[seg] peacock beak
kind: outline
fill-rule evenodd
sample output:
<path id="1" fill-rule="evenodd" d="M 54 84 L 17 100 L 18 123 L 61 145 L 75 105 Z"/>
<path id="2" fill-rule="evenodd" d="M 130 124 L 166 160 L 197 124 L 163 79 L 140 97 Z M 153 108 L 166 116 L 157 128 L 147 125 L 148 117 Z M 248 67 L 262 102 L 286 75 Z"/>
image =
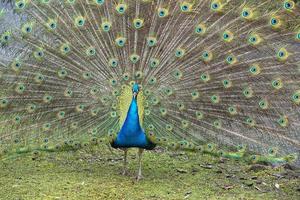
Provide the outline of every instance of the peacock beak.
<path id="1" fill-rule="evenodd" d="M 133 97 L 136 98 L 138 94 L 137 92 L 133 92 Z"/>

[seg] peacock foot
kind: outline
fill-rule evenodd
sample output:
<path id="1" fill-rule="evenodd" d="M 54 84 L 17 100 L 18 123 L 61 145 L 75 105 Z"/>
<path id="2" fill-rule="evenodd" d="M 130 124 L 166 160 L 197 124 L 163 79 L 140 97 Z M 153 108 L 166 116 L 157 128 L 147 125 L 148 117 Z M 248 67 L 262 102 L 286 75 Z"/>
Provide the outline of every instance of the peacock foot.
<path id="1" fill-rule="evenodd" d="M 136 176 L 136 180 L 139 181 L 145 178 L 141 175 L 137 175 L 139 176 Z"/>
<path id="2" fill-rule="evenodd" d="M 123 176 L 128 175 L 128 170 L 126 168 L 124 171 L 123 169 L 122 175 L 125 175 Z"/>

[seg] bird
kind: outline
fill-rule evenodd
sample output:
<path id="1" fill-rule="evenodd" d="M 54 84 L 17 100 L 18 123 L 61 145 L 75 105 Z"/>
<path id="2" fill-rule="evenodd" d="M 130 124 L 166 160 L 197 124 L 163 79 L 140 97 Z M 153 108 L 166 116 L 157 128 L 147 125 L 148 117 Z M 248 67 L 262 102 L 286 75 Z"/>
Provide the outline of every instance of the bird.
<path id="1" fill-rule="evenodd" d="M 142 155 L 144 150 L 152 150 L 160 146 L 175 151 L 188 151 L 258 163 L 265 163 L 274 165 L 293 162 L 299 165 L 300 139 L 300 15 L 299 2 L 291 0 L 251 0 L 102 0 L 14 0 L 1 2 L 0 19 L 0 158 L 17 154 L 45 152 L 70 151 L 101 143 L 124 151 L 124 164 L 123 174 L 127 174 L 127 154 L 129 148 L 137 148 L 139 167 L 137 175 L 139 181 L 142 177 Z"/>
<path id="2" fill-rule="evenodd" d="M 112 147 L 117 148 L 124 148 L 124 168 L 123 175 L 127 174 L 126 168 L 127 170 L 127 154 L 128 148 L 136 147 L 139 148 L 138 154 L 139 160 L 139 169 L 137 177 L 138 181 L 142 178 L 141 163 L 141 157 L 144 149 L 152 150 L 156 147 L 155 143 L 150 140 L 145 133 L 140 124 L 138 107 L 137 97 L 139 93 L 139 85 L 136 83 L 134 83 L 132 89 L 132 99 L 128 110 L 127 114 L 124 122 L 121 121 L 121 128 L 117 135 L 111 141 Z M 141 113 L 141 118 L 143 118 L 143 113 Z M 121 100 L 118 104 L 122 104 Z M 140 103 L 142 103 L 141 101 L 140 99 Z M 123 103 L 126 104 L 126 102 Z"/>

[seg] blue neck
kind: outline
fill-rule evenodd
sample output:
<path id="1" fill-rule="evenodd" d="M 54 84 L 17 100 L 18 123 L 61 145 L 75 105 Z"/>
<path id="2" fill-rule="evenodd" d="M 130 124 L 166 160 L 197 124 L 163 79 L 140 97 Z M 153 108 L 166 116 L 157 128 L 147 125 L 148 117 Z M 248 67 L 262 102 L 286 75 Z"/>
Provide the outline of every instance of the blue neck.
<path id="1" fill-rule="evenodd" d="M 136 98 L 133 97 L 132 100 L 131 104 L 128 111 L 126 118 L 120 132 L 126 136 L 130 137 L 138 135 L 142 133 L 143 132 L 141 127 L 140 125 L 138 111 L 138 107 Z"/>
<path id="2" fill-rule="evenodd" d="M 133 98 L 130 105 L 126 118 L 122 126 L 122 127 L 113 143 L 112 142 L 112 147 L 117 148 L 127 148 L 134 147 L 148 149 L 153 149 L 156 145 L 150 141 L 146 136 L 143 130 L 140 125 L 138 111 L 138 107 L 136 98 Z"/>

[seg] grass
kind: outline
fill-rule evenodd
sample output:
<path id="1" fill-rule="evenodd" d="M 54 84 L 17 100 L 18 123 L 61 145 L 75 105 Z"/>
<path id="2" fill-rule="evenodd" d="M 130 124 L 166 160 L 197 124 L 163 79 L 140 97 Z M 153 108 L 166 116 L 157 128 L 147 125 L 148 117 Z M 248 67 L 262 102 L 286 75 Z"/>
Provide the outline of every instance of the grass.
<path id="1" fill-rule="evenodd" d="M 129 163 L 130 174 L 125 176 L 121 175 L 122 167 L 122 153 L 116 150 L 113 155 L 105 146 L 87 151 L 52 153 L 44 154 L 32 161 L 32 155 L 22 156 L 0 162 L 0 199 L 77 199 L 124 199 L 129 200 L 194 199 L 295 199 L 300 196 L 300 186 L 299 171 L 286 169 L 282 167 L 273 168 L 262 166 L 257 166 L 257 170 L 249 170 L 251 166 L 245 163 L 232 160 L 221 160 L 212 156 L 191 153 L 169 152 L 158 151 L 145 153 L 143 159 L 143 171 L 144 179 L 138 182 L 134 178 L 138 167 L 135 149 L 130 151 Z"/>

